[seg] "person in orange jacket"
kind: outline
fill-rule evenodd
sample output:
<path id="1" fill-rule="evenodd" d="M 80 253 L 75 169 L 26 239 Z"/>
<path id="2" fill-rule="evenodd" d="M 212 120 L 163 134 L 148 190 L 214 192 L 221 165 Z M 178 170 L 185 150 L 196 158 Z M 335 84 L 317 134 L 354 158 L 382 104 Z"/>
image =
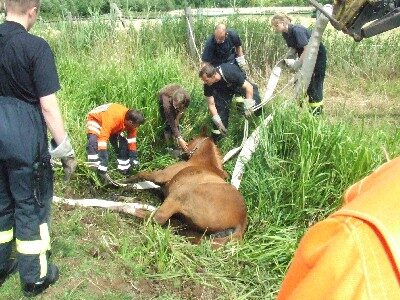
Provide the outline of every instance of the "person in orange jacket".
<path id="1" fill-rule="evenodd" d="M 108 162 L 108 153 L 107 148 L 109 140 L 117 153 L 118 169 L 123 175 L 128 175 L 130 170 L 139 166 L 136 140 L 138 127 L 144 123 L 144 117 L 138 110 L 130 109 L 120 104 L 114 103 L 108 103 L 95 108 L 89 112 L 87 119 L 87 150 L 89 167 L 96 169 L 101 178 L 107 178 Z"/>
<path id="2" fill-rule="evenodd" d="M 284 279 L 277 300 L 292 299 L 300 300 L 325 299 L 400 299 L 400 157 L 391 161 L 384 164 L 371 174 L 349 188 L 344 195 L 344 206 L 324 220 L 311 227 L 302 239 L 295 253 L 289 269 Z"/>

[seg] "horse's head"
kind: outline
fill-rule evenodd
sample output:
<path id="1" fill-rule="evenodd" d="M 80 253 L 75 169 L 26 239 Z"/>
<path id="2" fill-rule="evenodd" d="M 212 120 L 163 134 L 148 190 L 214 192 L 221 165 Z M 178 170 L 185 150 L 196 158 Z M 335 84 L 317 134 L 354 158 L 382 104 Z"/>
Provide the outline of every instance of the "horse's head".
<path id="1" fill-rule="evenodd" d="M 212 145 L 213 143 L 212 139 L 206 136 L 201 135 L 194 138 L 190 141 L 188 143 L 188 150 L 187 155 L 189 160 L 193 155 L 198 154 L 203 152 L 203 147 L 204 149 L 207 145 L 209 147 L 211 142 Z"/>
<path id="2" fill-rule="evenodd" d="M 226 172 L 223 170 L 222 159 L 219 150 L 211 138 L 204 135 L 200 135 L 192 139 L 188 144 L 188 149 L 187 156 L 189 161 L 196 161 L 203 165 L 208 165 L 209 167 L 213 167 L 220 170 L 221 177 L 226 178 L 227 176 Z"/>

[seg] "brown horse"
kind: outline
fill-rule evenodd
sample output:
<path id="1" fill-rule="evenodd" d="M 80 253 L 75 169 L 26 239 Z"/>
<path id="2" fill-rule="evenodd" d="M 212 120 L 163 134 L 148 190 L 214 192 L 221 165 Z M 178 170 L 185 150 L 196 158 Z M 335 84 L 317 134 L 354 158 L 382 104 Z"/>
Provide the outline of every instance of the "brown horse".
<path id="1" fill-rule="evenodd" d="M 196 137 L 188 144 L 189 152 L 189 159 L 172 165 L 164 169 L 151 172 L 140 172 L 134 177 L 154 182 L 162 186 L 165 194 L 165 200 L 155 213 L 154 218 L 157 223 L 164 224 L 173 216 L 178 216 L 190 228 L 190 234 L 186 234 L 193 242 L 198 243 L 203 236 L 209 236 L 215 249 L 231 240 L 242 240 L 247 224 L 247 214 L 244 199 L 238 190 L 230 184 L 226 182 L 227 174 L 223 169 L 221 156 L 216 146 L 210 138 L 203 136 Z"/>

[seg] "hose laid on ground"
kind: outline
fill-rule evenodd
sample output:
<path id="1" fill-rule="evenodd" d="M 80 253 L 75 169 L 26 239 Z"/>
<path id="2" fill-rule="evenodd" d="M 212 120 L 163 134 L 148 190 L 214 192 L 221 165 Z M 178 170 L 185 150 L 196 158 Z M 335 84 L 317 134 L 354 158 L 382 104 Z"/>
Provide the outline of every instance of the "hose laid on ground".
<path id="1" fill-rule="evenodd" d="M 143 211 L 154 212 L 157 208 L 151 205 L 138 203 L 133 203 L 121 202 L 99 199 L 81 199 L 77 200 L 73 199 L 67 199 L 55 196 L 53 198 L 53 202 L 58 203 L 64 204 L 72 206 L 91 207 L 97 207 L 106 208 L 114 211 L 121 212 L 140 217 L 143 217 Z"/>
<path id="2" fill-rule="evenodd" d="M 227 162 L 229 160 L 241 150 L 244 144 L 248 137 L 248 131 L 249 123 L 247 119 L 245 119 L 243 131 L 243 138 L 240 146 L 234 148 L 229 151 L 224 155 L 223 160 L 223 164 Z"/>

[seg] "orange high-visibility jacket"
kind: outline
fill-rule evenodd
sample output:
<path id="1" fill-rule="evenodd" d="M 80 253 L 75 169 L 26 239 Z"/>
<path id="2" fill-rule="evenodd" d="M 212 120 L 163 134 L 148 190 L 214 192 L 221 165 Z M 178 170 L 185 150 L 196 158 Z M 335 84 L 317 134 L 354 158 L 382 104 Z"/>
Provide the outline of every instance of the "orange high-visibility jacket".
<path id="1" fill-rule="evenodd" d="M 107 150 L 107 143 L 111 135 L 119 134 L 126 130 L 124 123 L 125 118 L 128 108 L 120 104 L 114 103 L 108 103 L 95 108 L 89 112 L 87 120 L 87 133 L 94 134 L 98 136 L 98 150 Z M 137 131 L 137 127 L 134 130 L 127 132 L 128 148 L 131 151 L 136 151 L 137 147 L 136 141 Z"/>
<path id="2" fill-rule="evenodd" d="M 324 220 L 311 227 L 302 239 L 296 251 L 290 267 L 285 277 L 280 291 L 278 295 L 279 300 L 287 299 L 300 300 L 324 299 L 351 300 L 349 299 L 393 300 L 400 299 L 400 157 L 383 165 L 370 175 L 349 188 L 345 194 L 343 207 Z"/>

